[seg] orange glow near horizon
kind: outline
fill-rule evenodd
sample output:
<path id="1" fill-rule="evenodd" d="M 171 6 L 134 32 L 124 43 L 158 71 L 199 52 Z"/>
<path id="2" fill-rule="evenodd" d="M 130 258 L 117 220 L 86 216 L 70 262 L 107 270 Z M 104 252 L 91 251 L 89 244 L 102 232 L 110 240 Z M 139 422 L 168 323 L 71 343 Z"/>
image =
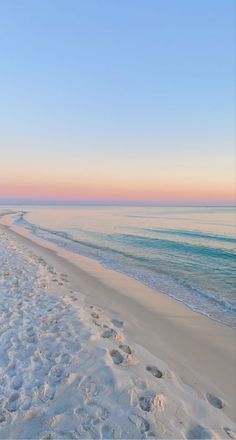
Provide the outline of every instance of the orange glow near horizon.
<path id="1" fill-rule="evenodd" d="M 81 182 L 76 183 L 62 182 L 45 182 L 29 181 L 25 180 L 18 183 L 15 182 L 6 184 L 0 181 L 0 200 L 30 200 L 39 201 L 43 200 L 48 201 L 52 200 L 57 201 L 66 201 L 70 202 L 77 201 L 112 201 L 117 202 L 121 201 L 142 202 L 169 202 L 204 203 L 208 202 L 213 203 L 233 204 L 235 199 L 233 188 L 224 188 L 219 185 L 217 188 L 215 185 L 206 187 L 203 183 L 201 186 L 189 181 L 183 182 L 176 182 L 172 185 L 164 182 L 156 182 L 152 184 L 133 184 L 126 185 L 126 182 L 120 183 L 111 182 L 110 185 L 106 185 L 102 182 L 95 182 L 88 185 Z"/>
<path id="2" fill-rule="evenodd" d="M 28 155 L 16 160 L 10 158 L 0 165 L 0 201 L 22 200 L 27 201 L 66 201 L 71 202 L 82 201 L 87 202 L 91 201 L 100 202 L 170 203 L 205 204 L 235 204 L 235 177 L 234 168 L 231 161 L 225 156 L 211 158 L 206 156 L 202 157 L 193 154 L 183 158 L 175 156 L 153 160 L 149 157 L 141 158 L 136 157 L 132 158 L 126 156 L 126 162 L 117 157 L 109 158 L 95 156 L 92 161 L 68 156 L 64 155 L 60 158 L 56 156 L 50 157 L 45 162 L 40 156 L 34 160 Z"/>

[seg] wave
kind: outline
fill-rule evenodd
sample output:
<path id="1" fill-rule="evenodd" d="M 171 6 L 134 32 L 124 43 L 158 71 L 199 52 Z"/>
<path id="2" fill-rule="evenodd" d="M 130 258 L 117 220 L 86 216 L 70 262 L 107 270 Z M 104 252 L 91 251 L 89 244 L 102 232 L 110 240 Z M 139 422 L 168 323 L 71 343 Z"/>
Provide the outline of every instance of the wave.
<path id="1" fill-rule="evenodd" d="M 162 249 L 168 249 L 172 251 L 182 251 L 186 253 L 205 255 L 215 257 L 228 258 L 234 260 L 235 258 L 235 251 L 231 251 L 223 248 L 217 248 L 204 245 L 194 245 L 184 242 L 179 242 L 172 240 L 164 239 L 155 237 L 155 238 L 138 235 L 128 234 L 118 234 L 114 236 L 115 241 L 118 237 L 122 242 L 128 242 L 137 247 L 137 246 L 149 248 Z"/>
<path id="2" fill-rule="evenodd" d="M 36 235 L 39 235 L 40 231 L 65 239 L 75 244 L 79 244 L 84 246 L 90 249 L 100 251 L 109 252 L 109 251 L 115 254 L 135 260 L 142 262 L 150 262 L 150 259 L 145 257 L 135 256 L 133 254 L 116 249 L 106 246 L 100 245 L 84 240 L 80 239 L 76 239 L 70 234 L 66 232 L 62 231 L 54 230 L 50 228 L 45 228 L 37 226 L 31 223 L 24 219 L 25 214 L 21 214 L 19 219 L 16 220 L 16 223 L 24 227 L 32 232 Z M 109 233 L 104 235 L 109 236 Z"/>
<path id="3" fill-rule="evenodd" d="M 175 229 L 148 229 L 142 228 L 143 230 L 151 232 L 156 232 L 161 234 L 172 235 L 176 235 L 185 237 L 196 238 L 201 238 L 209 240 L 220 241 L 230 243 L 235 243 L 236 245 L 236 238 L 228 236 L 221 235 L 215 234 L 215 235 L 207 233 L 196 231 L 191 231 Z"/>
<path id="4" fill-rule="evenodd" d="M 183 302 L 195 311 L 205 314 L 228 325 L 227 317 L 223 317 L 223 314 L 231 313 L 235 314 L 236 310 L 236 306 L 225 298 L 222 298 L 209 291 L 206 292 L 199 288 L 192 286 L 190 281 L 181 277 L 181 272 L 177 273 L 170 272 L 168 265 L 163 261 L 163 268 L 159 263 L 157 266 L 157 260 L 125 251 L 79 239 L 75 239 L 70 233 L 53 229 L 40 227 L 29 222 L 24 217 L 26 212 L 22 212 L 15 221 L 18 224 L 29 230 L 35 235 L 50 241 L 73 252 L 78 253 L 96 259 L 104 266 L 126 274 L 134 278 L 151 287 L 161 291 L 178 300 Z M 169 240 L 129 234 L 102 234 L 111 241 L 142 248 L 164 250 L 169 249 L 172 255 L 175 250 L 176 254 L 180 252 L 220 258 L 233 259 L 235 253 L 210 247 L 190 245 L 182 242 L 180 243 Z M 233 321 L 231 316 L 230 320 L 231 326 Z M 161 258 L 162 252 L 159 253 Z"/>
<path id="5" fill-rule="evenodd" d="M 114 242 L 117 241 L 123 243 L 128 243 L 135 247 L 140 247 L 150 249 L 150 248 L 162 250 L 163 249 L 168 249 L 172 251 L 187 253 L 203 255 L 227 259 L 235 260 L 235 253 L 224 249 L 219 249 L 207 246 L 192 245 L 187 243 L 177 242 L 171 240 L 147 237 L 138 235 L 128 234 L 103 234 Z M 66 239 L 78 244 L 85 246 L 94 250 L 102 251 L 106 252 L 110 251 L 117 254 L 142 262 L 151 262 L 150 257 L 140 256 L 132 254 L 126 251 L 123 251 L 99 244 L 80 239 L 76 239 L 70 234 L 63 231 L 54 230 L 49 228 L 43 228 L 32 224 L 24 219 L 24 213 L 17 222 L 23 223 L 28 229 L 41 231 L 55 235 Z"/>

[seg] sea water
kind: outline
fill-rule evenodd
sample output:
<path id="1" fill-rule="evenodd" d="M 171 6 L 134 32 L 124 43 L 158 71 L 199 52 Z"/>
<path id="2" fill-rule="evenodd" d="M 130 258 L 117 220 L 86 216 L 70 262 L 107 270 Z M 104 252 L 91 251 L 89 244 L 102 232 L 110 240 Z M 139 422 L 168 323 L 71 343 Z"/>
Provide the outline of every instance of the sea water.
<path id="1" fill-rule="evenodd" d="M 234 208 L 212 207 L 196 207 L 192 208 L 176 207 L 79 206 L 41 206 L 39 207 L 25 207 L 23 213 L 16 216 L 16 223 L 31 231 L 35 235 L 50 241 L 68 250 L 97 260 L 104 266 L 123 273 L 138 280 L 142 283 L 166 294 L 184 303 L 194 310 L 230 326 L 236 326 L 236 312 L 235 279 L 236 260 L 235 213 Z"/>

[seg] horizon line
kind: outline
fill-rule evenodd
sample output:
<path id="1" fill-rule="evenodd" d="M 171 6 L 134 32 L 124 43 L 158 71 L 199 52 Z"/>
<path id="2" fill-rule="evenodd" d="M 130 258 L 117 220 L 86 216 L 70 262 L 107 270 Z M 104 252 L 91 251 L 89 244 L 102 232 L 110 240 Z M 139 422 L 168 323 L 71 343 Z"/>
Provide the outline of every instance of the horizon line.
<path id="1" fill-rule="evenodd" d="M 105 200 L 97 201 L 78 201 L 56 200 L 0 200 L 0 206 L 12 206 L 16 205 L 37 206 L 119 206 L 156 207 L 232 207 L 236 207 L 236 203 L 227 203 L 221 202 L 217 203 L 205 202 L 188 202 L 168 202 L 164 203 L 164 202 L 126 201 L 103 201 Z"/>

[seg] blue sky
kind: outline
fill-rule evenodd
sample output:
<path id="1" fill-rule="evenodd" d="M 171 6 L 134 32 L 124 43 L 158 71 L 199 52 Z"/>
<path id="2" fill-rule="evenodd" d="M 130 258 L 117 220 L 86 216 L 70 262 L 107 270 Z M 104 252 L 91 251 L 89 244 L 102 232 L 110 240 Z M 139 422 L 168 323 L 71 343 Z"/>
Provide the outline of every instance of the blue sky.
<path id="1" fill-rule="evenodd" d="M 231 0 L 123 0 L 31 1 L 5 0 L 0 2 L 0 124 L 1 160 L 3 169 L 23 167 L 22 160 L 38 174 L 45 165 L 52 169 L 53 162 L 60 176 L 62 164 L 73 170 L 75 162 L 89 173 L 93 173 L 97 166 L 103 169 L 109 186 L 109 176 L 105 170 L 117 167 L 126 174 L 136 169 L 132 179 L 139 178 L 141 166 L 145 162 L 145 173 L 141 176 L 145 187 L 147 174 L 156 172 L 162 175 L 163 167 L 167 167 L 168 183 L 173 178 L 174 165 L 192 169 L 197 165 L 200 176 L 202 161 L 207 164 L 205 173 L 211 169 L 212 179 L 217 179 L 221 165 L 226 179 L 221 185 L 229 186 L 228 175 L 233 173 L 235 117 L 234 99 L 235 51 L 235 2 Z"/>

